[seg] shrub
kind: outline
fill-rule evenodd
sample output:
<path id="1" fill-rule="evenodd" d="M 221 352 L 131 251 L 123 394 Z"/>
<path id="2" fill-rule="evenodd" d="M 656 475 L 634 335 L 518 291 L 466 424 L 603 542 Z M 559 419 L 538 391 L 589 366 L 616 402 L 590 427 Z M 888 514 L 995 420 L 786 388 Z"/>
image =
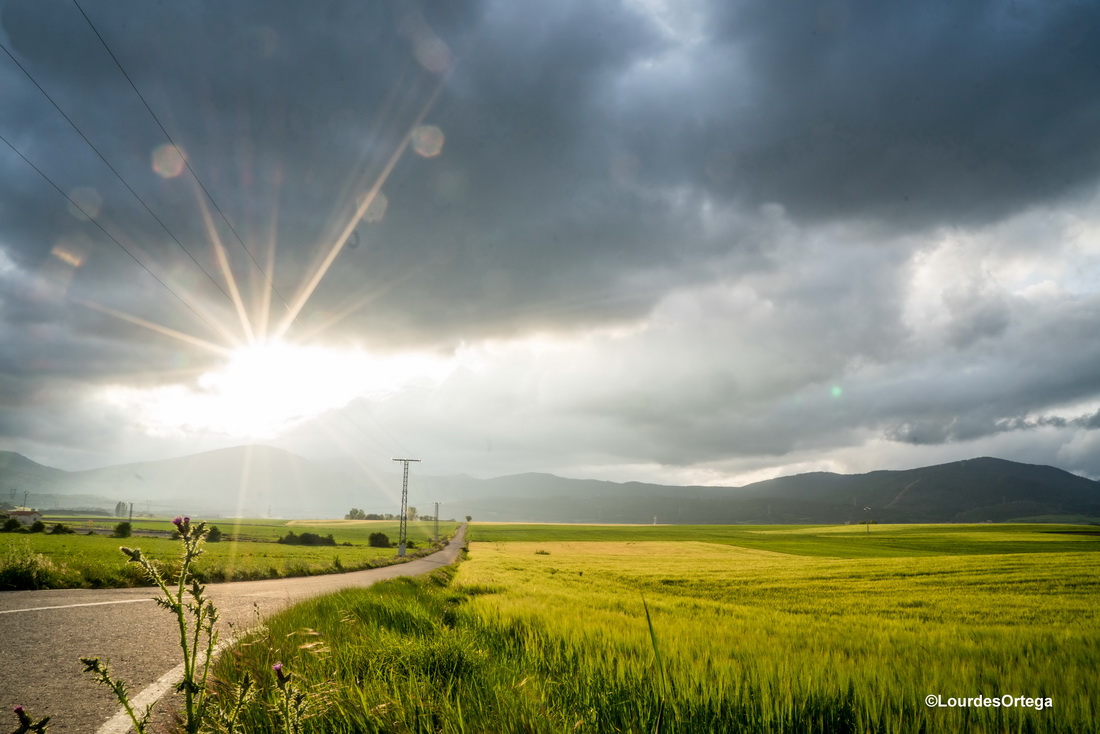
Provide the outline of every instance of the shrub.
<path id="1" fill-rule="evenodd" d="M 55 562 L 43 555 L 32 551 L 27 540 L 22 540 L 20 545 L 10 545 L 0 557 L 0 590 L 22 590 L 56 588 L 74 584 L 77 580 L 71 570 L 63 564 Z"/>
<path id="2" fill-rule="evenodd" d="M 220 542 L 223 537 L 223 532 L 215 525 L 209 529 L 206 539 L 206 542 Z M 175 534 L 178 535 L 178 532 Z"/>
<path id="3" fill-rule="evenodd" d="M 112 537 L 121 538 L 126 538 L 131 537 L 132 531 L 132 524 L 126 520 L 116 525 L 113 532 Z"/>
<path id="4" fill-rule="evenodd" d="M 62 534 L 74 534 L 77 532 L 68 526 L 62 523 L 56 523 L 53 527 L 49 532 L 49 534 L 59 535 Z"/>
<path id="5" fill-rule="evenodd" d="M 391 547 L 391 541 L 385 533 L 380 532 L 370 533 L 368 540 L 368 545 L 371 547 L 382 547 L 386 548 Z"/>
<path id="6" fill-rule="evenodd" d="M 291 530 L 287 535 L 279 538 L 276 542 L 284 544 L 291 544 L 311 546 L 337 546 L 336 542 L 332 534 L 324 537 L 314 533 L 307 532 L 297 535 Z"/>
<path id="7" fill-rule="evenodd" d="M 5 521 L 0 531 L 7 532 L 12 532 L 21 528 L 22 524 L 19 520 L 13 517 L 8 517 Z"/>
<path id="8" fill-rule="evenodd" d="M 29 528 L 29 532 L 34 533 L 44 533 L 46 530 L 46 526 L 44 522 L 40 520 L 36 520 Z"/>

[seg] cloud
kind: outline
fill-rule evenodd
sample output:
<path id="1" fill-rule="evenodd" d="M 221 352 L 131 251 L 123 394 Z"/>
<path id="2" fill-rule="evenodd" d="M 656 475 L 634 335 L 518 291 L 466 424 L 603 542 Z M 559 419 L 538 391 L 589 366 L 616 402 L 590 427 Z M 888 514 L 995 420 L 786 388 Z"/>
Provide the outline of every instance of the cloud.
<path id="1" fill-rule="evenodd" d="M 792 10 L 788 4 L 768 2 L 714 3 L 708 37 L 670 60 L 677 74 L 654 65 L 634 82 L 633 118 L 644 120 L 634 138 L 637 149 L 650 152 L 645 170 L 703 184 L 722 195 L 750 202 L 778 201 L 799 221 L 864 218 L 894 229 L 953 224 L 986 224 L 1034 203 L 1055 201 L 1095 183 L 1100 147 L 1093 132 L 1100 104 L 1092 93 L 1100 63 L 1100 9 L 1090 3 L 913 3 L 838 0 Z M 656 80 L 660 95 L 649 95 L 649 78 Z"/>
<path id="2" fill-rule="evenodd" d="M 59 452 L 178 453 L 213 439 L 196 432 L 150 441 L 133 416 L 96 402 L 106 385 L 190 395 L 229 358 L 135 324 L 135 318 L 229 347 L 285 317 L 419 115 L 442 134 L 433 156 L 406 150 L 380 188 L 388 205 L 358 227 L 286 334 L 291 341 L 382 355 L 424 350 L 464 365 L 437 387 L 408 386 L 384 399 L 363 399 L 284 436 L 319 452 L 342 415 L 382 425 L 459 471 L 580 470 L 619 478 L 627 469 L 714 481 L 787 467 L 856 467 L 861 445 L 893 462 L 999 445 L 1025 453 L 1015 436 L 1042 434 L 1044 457 L 1069 456 L 1082 467 L 1095 417 L 1100 239 L 1095 213 L 1100 12 L 1088 3 L 921 3 L 824 2 L 797 14 L 781 3 L 555 2 L 532 8 L 490 0 L 444 4 L 314 3 L 308 9 L 254 2 L 85 8 L 207 188 L 154 162 L 168 140 L 78 13 L 9 3 L 0 15 L 4 42 L 142 198 L 145 209 L 14 64 L 0 57 L 0 80 L 12 100 L 0 112 L 0 130 L 64 190 L 98 211 L 97 220 L 151 272 L 146 272 L 14 154 L 0 147 L 0 391 L 8 412 L 2 434 L 6 443 Z"/>

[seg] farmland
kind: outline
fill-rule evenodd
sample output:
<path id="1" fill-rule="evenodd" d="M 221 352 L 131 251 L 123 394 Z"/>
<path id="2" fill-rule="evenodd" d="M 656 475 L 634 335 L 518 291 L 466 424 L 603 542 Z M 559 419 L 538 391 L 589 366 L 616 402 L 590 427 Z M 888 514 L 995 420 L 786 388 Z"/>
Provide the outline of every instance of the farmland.
<path id="1" fill-rule="evenodd" d="M 469 558 L 449 577 L 391 583 L 311 601 L 277 616 L 224 659 L 220 674 L 230 681 L 247 669 L 264 682 L 275 659 L 286 664 L 303 690 L 317 692 L 309 731 L 734 731 L 1095 731 L 1100 724 L 1100 705 L 1091 691 L 1100 660 L 1100 576 L 1096 568 L 1100 539 L 1082 527 L 964 526 L 726 528 L 474 525 Z M 950 699 L 1012 695 L 1012 705 L 927 706 L 926 695 Z M 256 728 L 272 725 L 259 702 L 248 714 Z"/>
<path id="2" fill-rule="evenodd" d="M 206 544 L 203 556 L 196 562 L 196 572 L 204 581 L 223 581 L 310 575 L 362 569 L 395 562 L 395 549 L 368 546 L 368 535 L 381 531 L 395 541 L 398 535 L 397 521 L 283 521 L 266 519 L 215 521 L 226 537 L 220 542 Z M 98 534 L 51 535 L 47 534 L 0 533 L 0 589 L 25 588 L 93 588 L 135 586 L 147 583 L 137 566 L 128 563 L 118 549 L 122 545 L 141 548 L 146 555 L 170 566 L 179 554 L 179 544 L 166 535 L 173 527 L 169 519 L 134 521 L 134 531 L 162 531 L 163 536 L 137 536 L 121 539 Z M 291 532 L 333 536 L 336 546 L 311 546 L 278 544 L 273 541 Z M 408 537 L 415 544 L 412 552 L 429 549 L 434 524 L 420 521 L 408 523 Z M 111 527 L 118 521 L 101 518 L 93 520 L 67 518 L 65 523 L 84 532 Z M 440 533 L 444 538 L 452 534 L 457 524 L 440 522 Z"/>

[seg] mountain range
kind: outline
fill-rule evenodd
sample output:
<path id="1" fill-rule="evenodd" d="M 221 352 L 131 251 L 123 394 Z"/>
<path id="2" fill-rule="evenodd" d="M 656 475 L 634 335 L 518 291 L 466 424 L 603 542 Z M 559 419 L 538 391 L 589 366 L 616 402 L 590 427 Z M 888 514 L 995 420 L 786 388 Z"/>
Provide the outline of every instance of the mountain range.
<path id="1" fill-rule="evenodd" d="M 1100 522 L 1100 483 L 1056 468 L 985 457 L 920 468 L 849 475 L 819 472 L 788 476 L 737 487 L 677 486 L 565 478 L 533 473 L 486 479 L 463 476 L 410 476 L 409 503 L 425 513 L 434 501 L 443 502 L 442 517 L 470 516 L 489 521 L 724 524 L 730 523 L 965 522 L 1032 520 Z M 22 504 L 25 491 L 31 506 L 112 509 L 117 501 L 134 502 L 136 511 L 217 516 L 341 517 L 353 506 L 372 512 L 399 512 L 400 480 L 344 470 L 266 446 L 244 446 L 171 459 L 71 472 L 44 466 L 13 452 L 0 452 L 0 502 Z"/>

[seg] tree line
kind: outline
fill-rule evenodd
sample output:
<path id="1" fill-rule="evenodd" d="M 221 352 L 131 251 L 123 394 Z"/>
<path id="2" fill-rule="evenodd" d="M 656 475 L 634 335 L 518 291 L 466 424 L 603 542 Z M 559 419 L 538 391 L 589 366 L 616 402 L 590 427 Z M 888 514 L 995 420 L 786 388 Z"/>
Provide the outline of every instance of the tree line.
<path id="1" fill-rule="evenodd" d="M 367 513 L 361 509 L 353 507 L 345 516 L 344 519 L 349 520 L 386 520 L 395 521 L 400 519 L 400 515 L 391 513 Z M 407 520 L 412 520 L 431 521 L 435 519 L 434 515 L 422 514 L 417 515 L 417 509 L 414 505 L 407 508 Z"/>

